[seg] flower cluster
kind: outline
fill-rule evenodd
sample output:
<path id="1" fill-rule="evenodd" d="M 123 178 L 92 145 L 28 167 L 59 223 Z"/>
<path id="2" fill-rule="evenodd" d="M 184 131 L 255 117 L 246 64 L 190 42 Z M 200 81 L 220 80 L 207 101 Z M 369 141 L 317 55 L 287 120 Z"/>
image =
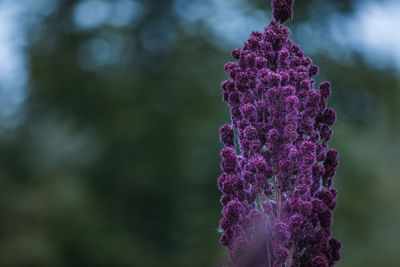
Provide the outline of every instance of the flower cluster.
<path id="1" fill-rule="evenodd" d="M 293 0 L 272 0 L 274 19 L 263 32 L 253 32 L 248 40 L 241 49 L 235 49 L 231 55 L 238 61 L 225 64 L 225 70 L 231 78 L 222 83 L 223 99 L 229 104 L 232 124 L 224 124 L 220 129 L 220 139 L 224 146 L 221 152 L 221 167 L 222 173 L 218 180 L 218 185 L 223 194 L 221 198 L 223 217 L 220 222 L 221 236 L 220 242 L 229 249 L 234 266 L 305 266 L 316 267 L 333 266 L 340 258 L 341 243 L 331 233 L 333 214 L 336 204 L 337 191 L 331 186 L 338 162 L 338 154 L 336 150 L 328 148 L 327 142 L 331 139 L 332 133 L 331 127 L 336 119 L 336 112 L 327 106 L 327 99 L 331 93 L 331 86 L 329 82 L 323 82 L 315 90 L 313 76 L 318 74 L 319 68 L 312 64 L 312 60 L 304 55 L 300 47 L 289 39 L 290 32 L 288 28 L 280 23 L 292 17 Z"/>

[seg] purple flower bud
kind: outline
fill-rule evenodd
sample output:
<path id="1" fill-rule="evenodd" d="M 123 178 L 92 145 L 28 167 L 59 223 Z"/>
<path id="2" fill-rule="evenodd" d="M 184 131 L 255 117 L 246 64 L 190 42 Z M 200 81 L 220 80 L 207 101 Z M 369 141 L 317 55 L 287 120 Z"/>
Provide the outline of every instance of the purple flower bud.
<path id="1" fill-rule="evenodd" d="M 331 108 L 327 108 L 324 113 L 323 115 L 323 119 L 326 124 L 330 126 L 333 125 L 336 120 L 336 112 Z"/>
<path id="2" fill-rule="evenodd" d="M 281 84 L 282 88 L 283 86 L 287 86 L 289 82 L 290 78 L 290 75 L 286 72 L 281 71 L 279 74 L 281 77 Z M 294 92 L 293 94 L 295 93 L 295 89 L 292 87 Z"/>
<path id="3" fill-rule="evenodd" d="M 221 191 L 226 194 L 231 195 L 235 195 L 237 191 L 238 192 L 239 192 L 243 190 L 243 184 L 241 180 L 238 176 L 234 175 L 227 175 L 224 181 L 222 182 L 221 187 Z"/>
<path id="4" fill-rule="evenodd" d="M 297 108 L 298 108 L 299 101 L 297 97 L 290 95 L 292 96 L 288 96 L 285 100 L 285 108 L 288 113 L 289 114 L 293 116 L 298 114 Z"/>
<path id="5" fill-rule="evenodd" d="M 243 117 L 250 121 L 254 121 L 256 118 L 257 111 L 255 106 L 251 104 L 246 104 L 242 106 L 240 110 L 241 112 Z"/>
<path id="6" fill-rule="evenodd" d="M 242 204 L 238 199 L 233 199 L 235 200 L 231 200 L 223 209 L 223 213 L 225 217 L 233 222 L 235 222 L 239 220 L 241 215 L 244 211 L 245 210 L 243 205 Z"/>
<path id="7" fill-rule="evenodd" d="M 300 228 L 303 222 L 303 220 L 302 216 L 301 216 L 297 214 L 296 214 L 292 216 L 291 216 L 289 220 L 289 228 L 292 232 L 293 231 Z"/>
<path id="8" fill-rule="evenodd" d="M 268 131 L 267 135 L 267 139 L 270 143 L 274 143 L 279 142 L 279 133 L 276 129 L 272 129 Z"/>
<path id="9" fill-rule="evenodd" d="M 232 105 L 231 108 L 231 113 L 233 114 L 234 109 L 237 109 L 239 112 L 239 116 L 240 114 L 240 112 L 238 108 L 238 105 L 235 105 L 240 103 L 240 100 L 239 93 L 235 91 L 234 92 L 230 92 L 228 98 L 228 103 Z"/>
<path id="10" fill-rule="evenodd" d="M 275 223 L 272 229 L 273 232 L 272 232 L 274 236 L 277 240 L 281 240 L 282 241 L 287 240 L 290 236 L 290 234 L 288 230 L 288 226 L 284 223 L 279 221 Z"/>
<path id="11" fill-rule="evenodd" d="M 324 125 L 321 129 L 320 134 L 321 134 L 321 138 L 324 139 L 325 142 L 329 141 L 331 139 L 333 132 L 329 127 L 325 126 Z"/>
<path id="12" fill-rule="evenodd" d="M 249 162 L 250 166 L 252 166 L 256 171 L 261 172 L 265 171 L 267 166 L 265 159 L 265 158 L 258 154 L 256 154 L 251 158 Z"/>
<path id="13" fill-rule="evenodd" d="M 293 197 L 296 198 L 305 198 L 309 193 L 309 188 L 308 186 L 304 184 L 301 184 L 297 186 L 295 191 L 293 193 Z"/>
<path id="14" fill-rule="evenodd" d="M 232 231 L 227 232 L 223 233 L 219 241 L 220 241 L 221 244 L 225 246 L 230 246 L 231 244 L 232 236 L 229 234 L 233 232 Z"/>
<path id="15" fill-rule="evenodd" d="M 256 60 L 256 67 L 257 69 L 261 69 L 265 68 L 268 64 L 268 60 L 265 58 L 261 57 L 257 57 Z"/>
<path id="16" fill-rule="evenodd" d="M 253 140 L 257 138 L 258 136 L 258 134 L 257 129 L 252 126 L 247 126 L 244 131 L 245 138 L 247 138 L 249 140 Z"/>
<path id="17" fill-rule="evenodd" d="M 321 93 L 321 96 L 324 98 L 328 98 L 331 94 L 331 86 L 330 82 L 324 81 L 326 82 L 322 82 L 319 86 L 319 89 Z"/>
<path id="18" fill-rule="evenodd" d="M 251 53 L 247 55 L 246 54 L 245 58 L 247 66 L 251 67 L 255 67 L 254 66 L 256 59 L 256 55 L 253 53 Z"/>
<path id="19" fill-rule="evenodd" d="M 233 173 L 236 169 L 237 166 L 236 153 L 234 149 L 230 147 L 224 147 L 221 151 L 221 156 L 223 160 L 222 159 L 221 165 L 221 169 L 226 172 L 229 173 Z"/>
<path id="20" fill-rule="evenodd" d="M 322 213 L 326 206 L 325 207 L 325 202 L 317 198 L 313 199 L 312 202 L 313 212 L 318 213 Z"/>
<path id="21" fill-rule="evenodd" d="M 232 224 L 233 222 L 225 217 L 223 217 L 220 221 L 220 227 L 223 231 L 227 231 L 229 229 L 234 225 Z"/>
<path id="22" fill-rule="evenodd" d="M 305 58 L 303 58 L 302 61 L 302 65 L 305 67 L 309 66 L 312 62 L 311 58 L 307 57 Z M 306 72 L 307 68 L 303 71 Z M 316 66 L 318 69 L 318 70 L 320 69 Z"/>
<path id="23" fill-rule="evenodd" d="M 316 197 L 324 202 L 327 206 L 331 205 L 333 200 L 334 200 L 334 197 L 330 191 L 331 190 L 323 189 L 315 194 Z"/>
<path id="24" fill-rule="evenodd" d="M 273 249 L 274 254 L 275 258 L 275 261 L 278 263 L 284 263 L 289 255 L 289 250 L 287 248 L 280 246 L 275 246 Z"/>
<path id="25" fill-rule="evenodd" d="M 247 90 L 248 77 L 246 73 L 244 72 L 238 72 L 233 79 L 237 80 L 236 81 L 236 88 L 241 92 L 243 92 Z"/>
<path id="26" fill-rule="evenodd" d="M 223 160 L 235 161 L 236 163 L 236 150 L 235 152 L 234 148 L 228 147 L 224 147 L 221 151 L 220 155 Z"/>
<path id="27" fill-rule="evenodd" d="M 280 92 L 280 96 L 283 100 L 284 98 L 286 102 L 291 101 L 295 101 L 296 107 L 299 103 L 299 99 L 296 95 L 296 89 L 292 86 L 289 85 L 281 87 Z M 290 98 L 287 98 L 288 97 Z M 294 99 L 296 100 L 293 100 Z"/>
<path id="28" fill-rule="evenodd" d="M 272 0 L 273 18 L 274 16 L 275 20 L 281 23 L 285 22 L 286 20 L 294 18 L 293 17 L 293 12 L 292 8 L 294 3 L 294 0 Z"/>
<path id="29" fill-rule="evenodd" d="M 315 145 L 313 142 L 303 142 L 300 146 L 300 153 L 304 156 L 315 153 L 316 146 Z"/>
<path id="30" fill-rule="evenodd" d="M 233 92 L 235 89 L 235 83 L 231 80 L 227 80 L 223 82 L 222 81 L 221 86 L 225 92 Z"/>
<path id="31" fill-rule="evenodd" d="M 240 68 L 237 63 L 231 62 L 229 62 L 225 64 L 224 68 L 225 72 L 227 72 L 232 79 L 234 79 L 236 78 L 238 73 L 240 72 Z"/>
<path id="32" fill-rule="evenodd" d="M 278 58 L 278 63 L 277 63 L 279 67 L 283 69 L 287 67 L 289 63 L 288 58 L 290 54 L 288 50 L 284 49 L 284 50 L 279 51 Z"/>
<path id="33" fill-rule="evenodd" d="M 329 245 L 331 248 L 332 253 L 332 257 L 333 261 L 339 261 L 341 257 L 340 252 L 341 246 L 342 246 L 341 242 L 337 239 L 335 238 L 331 238 L 329 241 Z"/>
<path id="34" fill-rule="evenodd" d="M 257 51 L 259 48 L 259 38 L 253 35 L 251 36 L 250 37 L 248 41 L 248 45 L 250 46 L 248 46 L 251 51 Z"/>
<path id="35" fill-rule="evenodd" d="M 327 151 L 326 156 L 326 160 L 325 158 L 324 165 L 325 167 L 329 165 L 330 166 L 337 167 L 338 165 L 338 153 L 335 149 L 331 149 Z"/>
<path id="36" fill-rule="evenodd" d="M 316 156 L 315 152 L 316 148 L 315 144 L 312 142 L 303 142 L 300 146 L 300 154 L 302 158 L 302 160 L 305 164 L 310 165 L 316 161 Z"/>
<path id="37" fill-rule="evenodd" d="M 332 224 L 332 219 L 333 215 L 331 210 L 325 210 L 325 211 L 319 214 L 318 216 L 321 226 L 325 228 L 330 228 Z"/>
<path id="38" fill-rule="evenodd" d="M 319 67 L 315 65 L 311 65 L 308 70 L 309 77 L 310 76 L 312 77 L 318 74 L 319 72 Z"/>
<path id="39" fill-rule="evenodd" d="M 309 267 L 328 267 L 328 263 L 325 257 L 323 256 L 316 256 L 310 260 L 308 264 Z"/>
<path id="40" fill-rule="evenodd" d="M 228 146 L 234 146 L 234 131 L 231 125 L 225 124 L 221 126 L 219 130 L 220 132 L 220 139 L 222 143 Z"/>
<path id="41" fill-rule="evenodd" d="M 309 97 L 307 104 L 306 115 L 311 117 L 314 118 L 318 113 L 319 112 L 320 96 L 317 91 L 311 91 Z"/>
<path id="42" fill-rule="evenodd" d="M 332 205 L 330 205 L 327 207 L 331 210 L 334 210 L 336 208 L 337 204 L 336 200 L 333 200 L 331 204 Z M 331 186 L 331 184 L 328 185 Z"/>
<path id="43" fill-rule="evenodd" d="M 222 185 L 226 179 L 227 174 L 225 173 L 223 173 L 219 176 L 218 181 L 218 187 L 221 192 L 222 190 Z"/>
<path id="44" fill-rule="evenodd" d="M 267 79 L 269 87 L 277 87 L 280 83 L 280 78 L 281 78 L 278 74 L 271 72 L 269 72 L 267 76 Z"/>
<path id="45" fill-rule="evenodd" d="M 330 191 L 334 198 L 336 198 L 338 193 L 336 189 L 335 188 L 331 188 Z"/>
<path id="46" fill-rule="evenodd" d="M 232 57 L 237 60 L 240 58 L 240 52 L 241 52 L 239 48 L 238 48 L 232 51 Z"/>
<path id="47" fill-rule="evenodd" d="M 331 166 L 332 165 L 323 166 L 325 167 L 325 172 L 323 176 L 323 180 L 324 182 L 328 182 L 328 180 L 335 175 L 336 171 L 335 167 Z M 329 184 L 328 188 L 330 186 Z"/>
<path id="48" fill-rule="evenodd" d="M 313 166 L 312 175 L 313 175 L 313 179 L 319 179 L 324 173 L 324 167 L 320 166 L 322 165 L 315 165 Z"/>
<path id="49" fill-rule="evenodd" d="M 302 201 L 299 206 L 299 211 L 302 215 L 306 217 L 310 215 L 313 207 L 311 203 L 306 201 Z"/>
<path id="50" fill-rule="evenodd" d="M 231 198 L 229 195 L 223 194 L 220 199 L 220 203 L 224 206 L 227 205 L 228 201 L 229 202 Z"/>

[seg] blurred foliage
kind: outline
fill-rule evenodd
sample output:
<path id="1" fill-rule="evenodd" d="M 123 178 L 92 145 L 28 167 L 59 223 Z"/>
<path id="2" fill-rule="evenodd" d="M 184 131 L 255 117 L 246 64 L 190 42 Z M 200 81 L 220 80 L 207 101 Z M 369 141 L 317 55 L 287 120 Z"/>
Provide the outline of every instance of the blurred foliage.
<path id="1" fill-rule="evenodd" d="M 80 28 L 74 19 L 74 11 L 83 1 L 59 0 L 57 9 L 31 30 L 27 51 L 30 77 L 28 99 L 24 107 L 25 119 L 17 128 L 3 132 L 0 141 L 0 266 L 14 267 L 37 266 L 218 266 L 226 257 L 227 252 L 218 243 L 217 226 L 221 210 L 216 182 L 219 172 L 219 154 L 218 127 L 229 120 L 228 110 L 221 100 L 220 82 L 225 79 L 223 64 L 230 59 L 230 50 L 214 46 L 207 36 L 207 29 L 200 21 L 184 25 L 173 11 L 173 0 L 152 0 L 141 2 L 143 9 L 139 20 L 122 26 L 106 24 L 90 28 Z M 311 57 L 321 68 L 320 80 L 330 80 L 334 85 L 334 92 L 329 104 L 339 112 L 332 147 L 339 149 L 341 160 L 336 182 L 339 192 L 339 204 L 335 214 L 334 233 L 343 241 L 342 260 L 337 266 L 399 266 L 400 217 L 399 172 L 400 85 L 397 72 L 391 69 L 378 69 L 364 61 L 362 55 L 352 53 L 352 60 L 345 62 L 316 51 Z M 296 2 L 294 26 L 307 22 L 313 25 L 324 17 L 324 13 L 316 14 L 308 21 L 311 10 L 322 2 L 309 0 Z M 323 2 L 335 11 L 352 15 L 354 2 L 332 0 Z M 265 1 L 254 1 L 248 4 L 265 11 Z M 198 30 L 191 33 L 191 26 Z"/>

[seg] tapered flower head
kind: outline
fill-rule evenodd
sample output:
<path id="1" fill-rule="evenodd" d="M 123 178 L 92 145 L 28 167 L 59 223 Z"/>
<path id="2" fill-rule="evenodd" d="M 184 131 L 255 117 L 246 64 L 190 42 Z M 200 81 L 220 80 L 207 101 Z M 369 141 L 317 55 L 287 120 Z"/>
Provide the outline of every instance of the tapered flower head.
<path id="1" fill-rule="evenodd" d="M 221 202 L 223 206 L 220 227 L 222 234 L 220 242 L 229 249 L 234 266 L 298 266 L 303 263 L 307 266 L 333 266 L 340 258 L 341 245 L 338 239 L 332 238 L 333 211 L 336 206 L 337 192 L 332 186 L 338 163 L 338 151 L 329 148 L 327 143 L 332 137 L 332 127 L 336 120 L 336 112 L 327 105 L 327 99 L 331 94 L 331 84 L 323 81 L 316 90 L 314 77 L 320 70 L 289 37 L 291 31 L 281 23 L 293 17 L 293 0 L 272 0 L 274 20 L 261 32 L 253 32 L 243 47 L 232 52 L 232 57 L 238 61 L 225 64 L 225 70 L 230 78 L 222 83 L 223 99 L 229 106 L 231 122 L 220 127 L 220 139 L 224 146 L 221 152 L 221 166 L 222 173 L 218 180 L 218 186 L 222 193 Z"/>

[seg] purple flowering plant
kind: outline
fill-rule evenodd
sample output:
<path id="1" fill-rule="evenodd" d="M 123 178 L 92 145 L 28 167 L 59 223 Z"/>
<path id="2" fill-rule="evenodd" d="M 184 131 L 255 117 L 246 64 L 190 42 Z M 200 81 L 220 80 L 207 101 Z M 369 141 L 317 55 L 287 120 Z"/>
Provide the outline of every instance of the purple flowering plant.
<path id="1" fill-rule="evenodd" d="M 220 221 L 221 243 L 229 249 L 232 266 L 246 267 L 271 266 L 291 267 L 295 266 L 318 267 L 333 266 L 340 258 L 341 242 L 332 236 L 333 211 L 336 206 L 337 190 L 331 186 L 338 162 L 338 152 L 327 145 L 332 135 L 331 128 L 336 119 L 336 112 L 327 106 L 327 99 L 331 93 L 331 84 L 327 82 L 320 83 L 318 90 L 314 89 L 315 82 L 313 77 L 319 73 L 319 69 L 309 57 L 305 57 L 300 47 L 289 39 L 290 31 L 283 23 L 293 17 L 293 8 L 294 0 L 272 0 L 272 11 L 274 19 L 266 28 L 264 32 L 253 32 L 241 49 L 235 49 L 231 55 L 238 61 L 225 64 L 225 70 L 231 78 L 222 83 L 223 99 L 230 106 L 231 124 L 223 124 L 220 129 L 220 139 L 224 146 L 221 152 L 222 160 L 220 164 L 222 173 L 218 180 L 219 189 L 223 193 L 221 199 L 223 216 Z"/>

